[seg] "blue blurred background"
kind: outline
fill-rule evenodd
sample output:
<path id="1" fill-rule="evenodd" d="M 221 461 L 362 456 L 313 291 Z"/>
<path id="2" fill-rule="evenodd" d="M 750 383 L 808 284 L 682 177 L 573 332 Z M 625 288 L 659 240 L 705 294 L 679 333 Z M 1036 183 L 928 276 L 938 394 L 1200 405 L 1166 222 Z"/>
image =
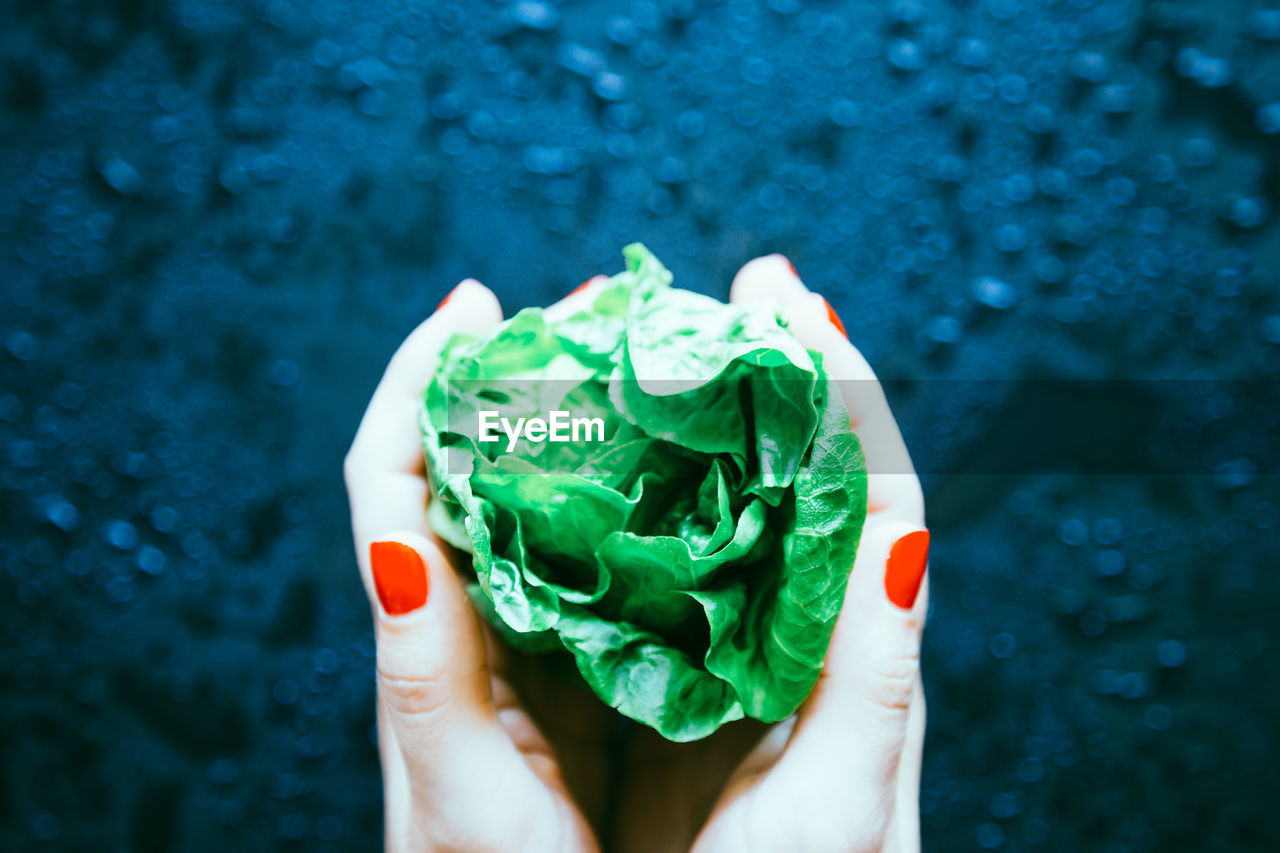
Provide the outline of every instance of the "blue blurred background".
<path id="1" fill-rule="evenodd" d="M 373 731 L 371 628 L 349 541 L 340 461 L 379 373 L 398 342 L 465 275 L 487 282 L 509 311 L 554 300 L 594 273 L 618 271 L 625 242 L 644 240 L 686 286 L 724 298 L 734 270 L 753 256 L 779 250 L 836 306 L 855 342 L 880 372 L 926 480 L 933 534 L 932 611 L 925 656 L 930 723 L 921 797 L 925 849 L 1280 850 L 1276 558 L 1280 544 L 1274 404 L 1241 416 L 1239 379 L 1273 384 L 1280 367 L 1280 10 L 1274 4 L 1062 0 L 467 3 L 414 0 L 11 0 L 0 14 L 0 520 L 0 848 L 107 850 L 374 849 L 380 832 L 380 791 Z M 1046 419 L 1019 420 L 1031 377 L 1150 380 L 1156 390 L 1117 414 L 1120 452 L 1077 472 L 1071 460 L 1107 437 L 1085 427 L 1071 452 L 1040 466 L 1017 452 L 1038 445 Z M 1146 450 L 1146 408 L 1182 404 L 1160 475 L 1105 462 Z M 1084 410 L 1117 403 L 1084 395 L 1036 405 Z"/>

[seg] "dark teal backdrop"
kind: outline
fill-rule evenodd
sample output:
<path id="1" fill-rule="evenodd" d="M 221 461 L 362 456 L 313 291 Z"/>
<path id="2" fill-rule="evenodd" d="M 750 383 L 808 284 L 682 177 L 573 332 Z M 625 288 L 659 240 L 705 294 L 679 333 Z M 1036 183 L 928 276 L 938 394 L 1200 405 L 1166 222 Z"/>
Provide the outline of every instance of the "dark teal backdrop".
<path id="1" fill-rule="evenodd" d="M 370 392 L 395 345 L 465 275 L 483 279 L 511 310 L 555 300 L 593 273 L 618 271 L 625 242 L 644 240 L 686 286 L 724 298 L 733 272 L 750 257 L 779 250 L 830 299 L 887 387 L 926 481 L 934 543 L 925 666 L 930 722 L 921 801 L 925 849 L 1280 850 L 1277 643 L 1276 373 L 1280 370 L 1280 9 L 1264 3 L 979 0 L 459 3 L 406 0 L 10 0 L 0 20 L 0 848 L 90 850 L 375 849 L 380 831 L 369 615 L 352 557 L 339 464 Z M 1044 395 L 1038 378 L 1146 381 L 1144 396 L 1104 389 Z"/>

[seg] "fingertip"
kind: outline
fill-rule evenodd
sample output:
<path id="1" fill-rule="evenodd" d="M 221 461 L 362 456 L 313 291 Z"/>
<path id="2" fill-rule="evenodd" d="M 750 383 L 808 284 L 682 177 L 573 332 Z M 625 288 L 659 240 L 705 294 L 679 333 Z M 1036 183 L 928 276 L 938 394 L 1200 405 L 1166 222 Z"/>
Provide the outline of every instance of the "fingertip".
<path id="1" fill-rule="evenodd" d="M 472 284 L 480 284 L 476 279 L 470 278 L 466 278 L 453 287 L 445 296 L 437 306 L 436 311 L 437 312 L 446 307 L 460 290 Z"/>
<path id="2" fill-rule="evenodd" d="M 455 330 L 476 333 L 483 332 L 503 319 L 502 307 L 497 297 L 490 289 L 474 278 L 468 278 L 461 281 L 448 295 L 437 310 L 436 314 L 447 312 L 455 325 Z"/>
<path id="3" fill-rule="evenodd" d="M 802 296 L 808 292 L 789 260 L 781 254 L 773 254 L 753 259 L 745 264 L 736 275 L 730 289 L 730 302 L 756 302 L 775 300 L 785 304 Z"/>
<path id="4" fill-rule="evenodd" d="M 374 588 L 382 612 L 390 617 L 403 616 L 446 599 L 465 595 L 443 552 L 432 535 L 408 528 L 386 530 L 371 539 L 368 548 L 368 560 Z"/>
<path id="5" fill-rule="evenodd" d="M 443 309 L 450 301 L 459 286 L 455 285 L 454 289 L 450 290 L 439 303 L 433 313 L 437 313 Z"/>
<path id="6" fill-rule="evenodd" d="M 598 274 L 587 279 L 569 292 L 568 296 L 572 296 L 597 286 L 608 280 L 608 276 L 602 274 Z"/>
<path id="7" fill-rule="evenodd" d="M 562 321 L 577 312 L 588 309 L 592 305 L 598 290 L 609 281 L 609 277 L 604 275 L 597 275 L 588 279 L 569 292 L 564 298 L 543 309 L 543 317 L 549 321 Z"/>
<path id="8" fill-rule="evenodd" d="M 848 340 L 849 336 L 847 331 L 842 321 L 831 305 L 829 301 L 822 297 L 823 304 L 825 305 L 829 323 L 834 327 Z"/>

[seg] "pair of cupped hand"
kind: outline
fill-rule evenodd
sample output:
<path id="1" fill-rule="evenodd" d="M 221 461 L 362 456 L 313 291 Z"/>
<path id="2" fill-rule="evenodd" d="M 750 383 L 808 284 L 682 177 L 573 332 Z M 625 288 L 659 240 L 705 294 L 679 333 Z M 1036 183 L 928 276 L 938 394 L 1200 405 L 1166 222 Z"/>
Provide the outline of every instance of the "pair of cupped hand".
<path id="1" fill-rule="evenodd" d="M 785 257 L 774 255 L 751 260 L 735 277 L 730 301 L 773 303 L 803 345 L 823 353 L 826 370 L 841 388 L 869 466 L 868 513 L 853 567 L 846 599 L 825 665 L 814 690 L 793 718 L 773 726 L 738 722 L 697 743 L 673 744 L 638 724 L 620 741 L 614 713 L 584 688 L 541 673 L 541 660 L 506 651 L 474 611 L 444 548 L 426 526 L 428 491 L 417 415 L 420 394 L 437 365 L 441 347 L 453 332 L 484 333 L 503 320 L 497 298 L 480 283 L 467 279 L 400 345 L 373 396 L 344 464 L 359 566 L 373 608 L 377 642 L 377 720 L 385 793 L 385 841 L 389 851 L 592 851 L 604 847 L 621 851 L 913 851 L 919 848 L 918 797 L 926 709 L 919 676 L 920 637 L 927 605 L 926 561 L 928 544 L 921 487 L 880 384 L 823 298 L 807 290 Z M 563 317 L 587 307 L 600 276 L 547 311 Z"/>

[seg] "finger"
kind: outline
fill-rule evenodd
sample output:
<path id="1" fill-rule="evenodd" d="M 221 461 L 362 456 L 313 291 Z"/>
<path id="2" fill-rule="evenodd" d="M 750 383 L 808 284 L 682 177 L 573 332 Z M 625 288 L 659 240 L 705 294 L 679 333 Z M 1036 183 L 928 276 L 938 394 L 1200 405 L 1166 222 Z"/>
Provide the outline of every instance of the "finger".
<path id="1" fill-rule="evenodd" d="M 907 723 L 907 734 L 898 770 L 893 823 L 887 848 L 894 853 L 917 853 L 920 849 L 919 796 L 926 715 L 926 704 L 921 681 L 917 677 Z"/>
<path id="2" fill-rule="evenodd" d="M 870 521 L 865 528 L 841 614 L 822 673 L 811 695 L 800 709 L 796 731 L 779 768 L 788 762 L 806 768 L 826 767 L 845 784 L 860 792 L 892 792 L 907 743 L 913 696 L 918 683 L 921 635 L 927 607 L 927 532 L 895 519 L 883 517 Z"/>
<path id="3" fill-rule="evenodd" d="M 373 596 L 367 549 L 374 536 L 392 528 L 427 533 L 425 510 L 427 491 L 418 416 L 419 396 L 438 365 L 440 349 L 454 332 L 482 334 L 502 320 L 501 309 L 494 294 L 478 282 L 468 279 L 459 284 L 436 313 L 419 325 L 399 347 L 374 393 L 344 463 L 359 564 L 368 595 Z"/>
<path id="4" fill-rule="evenodd" d="M 609 281 L 609 277 L 604 275 L 596 275 L 584 281 L 558 302 L 546 307 L 543 312 L 543 317 L 552 322 L 565 319 L 580 311 L 587 310 L 602 286 Z"/>
<path id="5" fill-rule="evenodd" d="M 788 327 L 804 346 L 822 353 L 825 372 L 838 385 L 865 455 L 868 474 L 868 511 L 894 516 L 922 526 L 924 521 L 923 498 L 918 478 L 881 385 L 870 365 L 836 325 L 839 321 L 825 299 L 807 289 L 789 262 L 780 254 L 750 260 L 736 275 L 731 290 L 730 301 L 763 303 L 775 306 L 788 321 Z"/>
<path id="6" fill-rule="evenodd" d="M 480 623 L 459 580 L 432 539 L 410 531 L 394 531 L 381 535 L 371 546 L 371 562 L 376 593 L 377 691 L 404 765 L 415 813 L 440 814 L 485 795 L 487 788 L 512 773 L 530 772 L 498 720 L 485 661 L 486 654 Z"/>

